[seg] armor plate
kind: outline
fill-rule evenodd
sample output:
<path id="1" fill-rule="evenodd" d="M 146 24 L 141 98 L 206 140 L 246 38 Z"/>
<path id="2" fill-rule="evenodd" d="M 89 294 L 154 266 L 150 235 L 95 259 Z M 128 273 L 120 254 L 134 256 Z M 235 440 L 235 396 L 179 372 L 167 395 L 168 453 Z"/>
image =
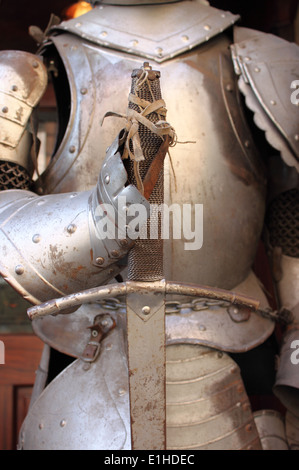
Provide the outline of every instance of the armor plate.
<path id="1" fill-rule="evenodd" d="M 80 17 L 64 22 L 52 29 L 53 34 L 65 31 L 77 35 L 93 43 L 110 48 L 120 50 L 156 61 L 162 62 L 207 41 L 222 32 L 238 20 L 239 16 L 213 8 L 196 1 L 185 1 L 177 4 L 159 5 L 144 5 L 121 9 L 121 15 L 119 9 L 112 6 L 102 5 Z M 151 28 L 147 28 L 150 23 Z"/>
<path id="2" fill-rule="evenodd" d="M 235 44 L 231 46 L 236 73 L 242 76 L 243 81 L 240 85 L 241 90 L 247 98 L 247 105 L 256 115 L 255 123 L 266 132 L 266 136 L 270 144 L 282 152 L 282 156 L 287 164 L 299 168 L 299 136 L 298 132 L 299 112 L 298 106 L 294 105 L 291 100 L 291 83 L 299 77 L 299 47 L 275 36 L 242 28 L 235 27 Z"/>
<path id="3" fill-rule="evenodd" d="M 26 450 L 43 449 L 84 449 L 127 450 L 131 448 L 128 385 L 128 372 L 125 355 L 122 329 L 119 325 L 101 342 L 101 353 L 93 363 L 87 363 L 79 358 L 50 383 L 32 405 L 21 429 L 19 447 Z M 260 443 L 250 406 L 238 368 L 232 359 L 225 354 L 204 347 L 188 345 L 173 345 L 166 348 L 166 401 L 167 449 L 261 449 Z"/>
<path id="4" fill-rule="evenodd" d="M 164 202 L 170 207 L 176 203 L 182 208 L 184 204 L 203 204 L 203 247 L 195 250 L 186 250 L 183 236 L 179 239 L 165 240 L 164 261 L 166 279 L 205 284 L 231 289 L 247 277 L 253 260 L 263 223 L 265 187 L 262 167 L 239 105 L 234 73 L 228 49 L 229 41 L 223 36 L 201 50 L 191 51 L 180 57 L 180 61 L 171 60 L 161 63 L 161 86 L 167 107 L 167 117 L 178 133 L 178 141 L 190 141 L 171 148 L 171 159 L 165 158 L 164 185 L 165 189 Z M 129 83 L 126 79 L 139 61 L 136 57 L 105 49 L 67 34 L 62 34 L 52 38 L 62 59 L 69 77 L 72 100 L 71 116 L 62 141 L 51 163 L 41 177 L 39 184 L 48 192 L 65 192 L 71 189 L 85 190 L 91 187 L 104 159 L 104 152 L 122 126 L 121 120 L 107 118 L 100 129 L 99 123 L 107 111 L 124 113 L 126 109 Z M 52 56 L 53 51 L 50 47 L 48 53 Z M 163 81 L 169 85 L 163 89 Z M 77 174 L 83 175 L 79 180 Z"/>

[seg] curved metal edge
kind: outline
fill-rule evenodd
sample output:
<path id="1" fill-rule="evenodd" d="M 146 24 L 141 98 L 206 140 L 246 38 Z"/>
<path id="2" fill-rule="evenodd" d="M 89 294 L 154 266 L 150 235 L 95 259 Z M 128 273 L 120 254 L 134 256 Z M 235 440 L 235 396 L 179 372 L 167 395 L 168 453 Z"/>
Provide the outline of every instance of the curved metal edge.
<path id="1" fill-rule="evenodd" d="M 66 309 L 86 303 L 93 302 L 106 297 L 110 297 L 121 296 L 136 292 L 153 292 L 151 293 L 164 292 L 167 294 L 175 294 L 204 297 L 228 301 L 233 304 L 241 305 L 258 310 L 260 306 L 260 301 L 254 299 L 238 293 L 225 290 L 192 284 L 175 282 L 162 280 L 155 282 L 142 282 L 128 281 L 121 283 L 108 285 L 90 289 L 56 299 L 50 300 L 42 304 L 32 307 L 26 311 L 30 320 L 49 315 L 56 315 Z"/>

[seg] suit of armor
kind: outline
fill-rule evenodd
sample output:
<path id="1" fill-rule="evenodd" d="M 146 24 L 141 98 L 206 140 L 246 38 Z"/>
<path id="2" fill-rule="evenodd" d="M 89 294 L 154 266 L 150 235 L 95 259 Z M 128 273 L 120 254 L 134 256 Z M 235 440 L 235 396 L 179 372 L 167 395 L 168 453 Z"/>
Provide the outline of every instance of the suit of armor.
<path id="1" fill-rule="evenodd" d="M 14 87 L 1 92 L 1 157 L 5 182 L 0 196 L 1 218 L 1 250 L 0 267 L 3 278 L 34 306 L 28 311 L 35 332 L 46 344 L 29 412 L 20 433 L 20 448 L 29 449 L 291 449 L 299 446 L 298 303 L 298 222 L 299 110 L 295 93 L 299 75 L 299 47 L 277 37 L 237 26 L 239 17 L 196 0 L 132 5 L 96 3 L 86 15 L 54 25 L 46 32 L 36 57 L 16 52 L 1 53 L 0 81 L 10 73 Z M 173 145 L 164 160 L 163 200 L 167 207 L 189 207 L 194 218 L 196 206 L 203 209 L 193 232 L 163 239 L 163 252 L 154 255 L 125 232 L 105 239 L 99 231 L 99 208 L 108 203 L 117 216 L 116 225 L 128 226 L 130 205 L 139 204 L 146 208 L 141 224 L 149 217 L 151 204 L 161 199 L 148 199 L 138 185 L 138 178 L 129 178 L 131 169 L 122 157 L 124 145 L 124 116 L 127 120 L 146 98 L 128 98 L 132 70 L 141 70 L 137 89 L 159 76 L 163 100 L 152 114 L 162 115 L 163 126 L 154 122 L 154 131 L 170 132 Z M 45 89 L 48 70 L 56 90 L 59 125 L 54 153 L 48 168 L 30 184 L 29 148 L 36 139 L 31 116 Z M 276 298 L 271 299 L 253 269 L 262 233 L 273 264 Z M 52 380 L 47 379 L 49 347 L 75 359 Z M 280 412 L 254 405 L 254 398 L 272 393 L 272 388 L 281 405 Z M 12 167 L 21 170 L 21 183 L 11 183 Z M 276 343 L 276 325 L 282 323 L 282 342 Z M 156 271 L 153 258 L 163 258 L 163 269 Z M 133 269 L 130 256 L 137 245 L 139 253 Z M 149 344 L 153 365 L 142 345 Z M 132 118 L 126 135 L 136 122 Z M 166 382 L 165 403 L 161 398 L 164 388 Z M 151 80 L 152 69 L 160 71 Z M 269 308 L 271 300 L 276 302 L 276 308 Z M 18 95 L 20 88 L 29 92 Z"/>

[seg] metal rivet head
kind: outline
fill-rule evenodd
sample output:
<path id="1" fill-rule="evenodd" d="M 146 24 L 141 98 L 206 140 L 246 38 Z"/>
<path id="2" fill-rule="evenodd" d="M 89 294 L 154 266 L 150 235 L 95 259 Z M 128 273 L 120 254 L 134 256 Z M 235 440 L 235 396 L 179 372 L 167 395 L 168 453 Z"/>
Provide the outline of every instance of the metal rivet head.
<path id="1" fill-rule="evenodd" d="M 254 71 L 258 73 L 259 71 L 260 73 L 260 68 L 259 67 L 255 67 L 254 70 Z"/>
<path id="2" fill-rule="evenodd" d="M 131 46 L 135 47 L 139 44 L 138 40 L 134 39 L 130 41 Z"/>
<path id="3" fill-rule="evenodd" d="M 122 388 L 121 387 L 118 391 L 119 396 L 125 395 L 126 394 L 126 390 Z"/>
<path id="4" fill-rule="evenodd" d="M 183 42 L 188 42 L 189 41 L 189 37 L 186 35 L 182 35 L 181 38 Z"/>
<path id="5" fill-rule="evenodd" d="M 99 265 L 103 265 L 105 260 L 103 259 L 105 258 L 99 257 L 97 258 L 96 259 L 96 263 Z"/>
<path id="6" fill-rule="evenodd" d="M 11 90 L 13 91 L 17 91 L 18 89 L 17 85 L 12 85 Z"/>
<path id="7" fill-rule="evenodd" d="M 38 428 L 39 426 L 40 431 L 41 430 L 44 428 L 44 424 L 43 423 L 39 423 Z"/>
<path id="8" fill-rule="evenodd" d="M 204 24 L 204 29 L 208 31 L 211 30 L 211 26 L 207 24 L 205 26 Z"/>
<path id="9" fill-rule="evenodd" d="M 66 423 L 66 420 L 64 419 L 60 421 L 60 425 L 61 427 L 65 427 Z"/>
<path id="10" fill-rule="evenodd" d="M 73 145 L 69 147 L 69 151 L 70 153 L 74 153 L 76 149 L 77 148 Z"/>
<path id="11" fill-rule="evenodd" d="M 77 228 L 78 227 L 74 224 L 70 224 L 69 226 L 68 224 L 67 231 L 67 232 L 71 234 L 75 232 Z"/>
<path id="12" fill-rule="evenodd" d="M 148 306 L 144 306 L 142 309 L 142 313 L 145 315 L 147 315 L 151 312 L 151 308 Z"/>
<path id="13" fill-rule="evenodd" d="M 159 48 L 156 48 L 156 53 L 160 56 L 164 55 L 163 54 L 163 49 L 161 47 L 157 47 Z"/>
<path id="14" fill-rule="evenodd" d="M 34 234 L 32 238 L 32 241 L 35 243 L 39 243 L 41 239 L 41 238 L 40 234 Z"/>
<path id="15" fill-rule="evenodd" d="M 247 424 L 245 428 L 246 432 L 251 432 L 252 430 L 252 424 Z"/>
<path id="16" fill-rule="evenodd" d="M 108 175 L 106 175 L 104 179 L 105 183 L 108 184 L 109 184 L 110 180 L 110 176 Z"/>
<path id="17" fill-rule="evenodd" d="M 230 92 L 234 91 L 233 90 L 233 87 L 231 83 L 228 83 L 226 86 L 226 90 Z"/>
<path id="18" fill-rule="evenodd" d="M 9 107 L 5 106 L 2 108 L 2 112 L 4 113 L 8 113 L 8 108 Z"/>
<path id="19" fill-rule="evenodd" d="M 107 351 L 111 350 L 113 346 L 111 343 L 108 343 L 105 348 Z"/>
<path id="20" fill-rule="evenodd" d="M 91 334 L 93 337 L 97 337 L 98 335 L 98 331 L 96 330 L 92 330 Z"/>
<path id="21" fill-rule="evenodd" d="M 203 325 L 199 325 L 199 330 L 201 331 L 205 331 L 206 329 L 207 328 Z"/>
<path id="22" fill-rule="evenodd" d="M 83 95 L 87 94 L 87 90 L 88 92 L 87 88 L 83 87 L 80 89 L 81 94 L 83 94 Z"/>
<path id="23" fill-rule="evenodd" d="M 122 240 L 120 240 L 120 244 L 122 247 L 126 247 L 128 245 L 128 241 L 124 239 Z"/>
<path id="24" fill-rule="evenodd" d="M 296 141 L 299 141 L 299 134 L 295 134 L 294 138 L 295 138 Z"/>
<path id="25" fill-rule="evenodd" d="M 119 252 L 116 250 L 112 250 L 111 255 L 114 257 L 119 257 Z"/>
<path id="26" fill-rule="evenodd" d="M 101 37 L 105 37 L 109 34 L 105 31 L 103 31 L 100 33 Z"/>
<path id="27" fill-rule="evenodd" d="M 276 101 L 274 100 L 270 100 L 270 104 L 272 105 L 276 105 Z"/>
<path id="28" fill-rule="evenodd" d="M 39 67 L 39 63 L 36 61 L 35 60 L 32 64 L 33 68 L 38 68 Z"/>
<path id="29" fill-rule="evenodd" d="M 24 267 L 21 265 L 17 265 L 15 268 L 15 273 L 19 275 L 22 275 L 24 272 Z"/>
<path id="30" fill-rule="evenodd" d="M 79 22 L 75 24 L 75 27 L 80 28 L 82 25 L 83 24 Z"/>
<path id="31" fill-rule="evenodd" d="M 250 147 L 250 142 L 251 141 L 247 140 L 244 142 L 245 147 L 248 148 Z"/>

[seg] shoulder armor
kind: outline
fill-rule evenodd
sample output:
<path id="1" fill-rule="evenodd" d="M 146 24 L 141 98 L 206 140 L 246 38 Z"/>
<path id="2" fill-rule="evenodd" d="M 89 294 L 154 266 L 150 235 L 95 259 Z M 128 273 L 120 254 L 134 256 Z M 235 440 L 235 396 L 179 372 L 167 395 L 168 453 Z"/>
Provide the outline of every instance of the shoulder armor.
<path id="1" fill-rule="evenodd" d="M 213 8 L 196 1 L 183 1 L 185 2 L 156 5 L 139 5 L 127 7 L 121 6 L 102 5 L 94 9 L 78 18 L 63 22 L 59 26 L 52 29 L 52 33 L 67 32 L 77 35 L 98 45 L 124 51 L 151 59 L 158 62 L 162 62 L 209 40 L 236 22 L 239 16 Z M 151 27 L 147 28 L 150 23 Z"/>
<path id="2" fill-rule="evenodd" d="M 22 136 L 29 118 L 33 109 L 39 102 L 47 86 L 47 72 L 40 58 L 35 55 L 26 52 L 18 51 L 0 51 L 0 117 L 1 121 L 0 130 L 0 143 L 13 148 L 17 146 Z"/>
<path id="3" fill-rule="evenodd" d="M 299 48 L 296 44 L 288 42 L 276 36 L 245 28 L 235 27 L 235 44 L 231 46 L 233 60 L 236 73 L 240 75 L 239 86 L 241 92 L 245 95 L 246 103 L 249 109 L 254 112 L 254 119 L 257 126 L 265 131 L 268 142 L 275 148 L 280 151 L 283 159 L 288 165 L 299 168 L 299 134 L 298 130 L 299 116 L 299 106 L 292 99 L 292 88 L 299 78 Z"/>

